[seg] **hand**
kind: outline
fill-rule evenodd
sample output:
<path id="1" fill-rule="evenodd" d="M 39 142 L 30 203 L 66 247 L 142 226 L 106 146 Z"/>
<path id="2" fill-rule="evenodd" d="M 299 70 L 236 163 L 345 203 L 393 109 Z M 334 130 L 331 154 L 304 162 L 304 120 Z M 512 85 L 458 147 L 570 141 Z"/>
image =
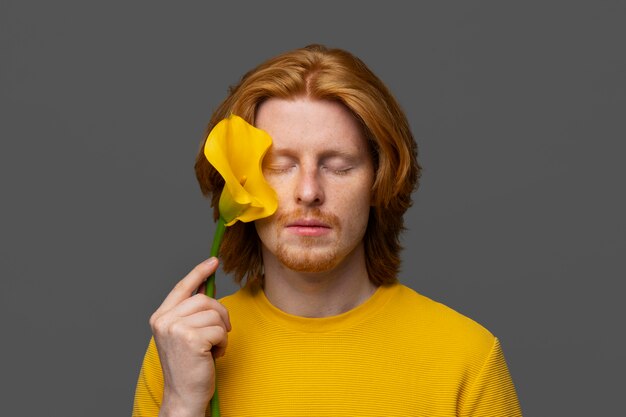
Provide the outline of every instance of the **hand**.
<path id="1" fill-rule="evenodd" d="M 150 323 L 156 344 L 163 371 L 164 383 L 164 391 L 161 415 L 166 415 L 175 410 L 177 415 L 193 415 L 204 416 L 206 407 L 215 390 L 215 374 L 214 359 L 223 355 L 227 344 L 227 332 L 231 330 L 228 313 L 225 307 L 217 301 L 201 293 L 193 295 L 194 291 L 217 269 L 218 262 L 216 258 L 211 258 L 196 266 L 191 272 L 176 285 L 150 319 Z"/>

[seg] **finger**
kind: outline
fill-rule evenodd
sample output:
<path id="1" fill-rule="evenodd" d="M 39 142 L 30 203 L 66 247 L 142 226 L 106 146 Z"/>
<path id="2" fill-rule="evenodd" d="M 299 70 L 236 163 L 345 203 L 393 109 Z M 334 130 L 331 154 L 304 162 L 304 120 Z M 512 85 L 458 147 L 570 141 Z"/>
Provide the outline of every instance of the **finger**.
<path id="1" fill-rule="evenodd" d="M 228 334 L 224 328 L 220 326 L 211 326 L 203 329 L 204 336 L 211 345 L 213 349 L 221 350 L 225 349 L 228 343 Z"/>
<path id="2" fill-rule="evenodd" d="M 184 318 L 185 325 L 191 328 L 199 328 L 215 326 L 220 326 L 224 328 L 228 333 L 229 330 L 227 324 L 223 321 L 221 316 L 214 310 L 208 310 L 195 313 Z"/>
<path id="3" fill-rule="evenodd" d="M 200 284 L 206 280 L 217 268 L 218 262 L 217 258 L 212 257 L 199 264 L 181 280 L 176 285 L 168 295 L 155 313 L 157 316 L 170 309 L 184 300 L 190 297 Z"/>
<path id="4" fill-rule="evenodd" d="M 197 328 L 193 329 L 194 333 L 193 334 L 197 344 L 200 349 L 206 351 L 222 350 L 225 349 L 228 343 L 228 332 L 221 326 L 208 326 L 210 327 Z"/>
<path id="5" fill-rule="evenodd" d="M 197 294 L 206 294 L 206 287 L 207 283 L 205 280 L 204 282 L 200 284 L 200 285 L 196 291 Z"/>
<path id="6" fill-rule="evenodd" d="M 186 317 L 201 312 L 206 312 L 213 311 L 224 325 L 227 330 L 231 331 L 231 325 L 228 311 L 225 306 L 218 301 L 203 294 L 196 294 L 182 302 L 168 311 L 166 315 L 174 317 Z"/>
<path id="7" fill-rule="evenodd" d="M 224 327 L 223 323 L 201 327 L 192 326 L 193 322 L 202 320 L 207 318 L 190 316 L 169 324 L 167 332 L 172 340 L 177 340 L 193 352 L 202 352 L 207 353 L 215 348 L 219 348 L 224 349 L 227 344 L 227 337 L 228 333 Z M 158 347 L 158 338 L 156 338 L 157 346 Z M 212 319 L 219 316 L 215 315 Z"/>

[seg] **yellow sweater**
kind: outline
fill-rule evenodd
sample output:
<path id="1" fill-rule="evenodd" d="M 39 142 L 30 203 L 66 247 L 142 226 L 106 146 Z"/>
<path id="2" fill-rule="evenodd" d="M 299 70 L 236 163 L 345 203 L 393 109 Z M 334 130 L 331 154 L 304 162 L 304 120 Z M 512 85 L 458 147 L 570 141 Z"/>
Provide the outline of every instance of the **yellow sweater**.
<path id="1" fill-rule="evenodd" d="M 262 291 L 242 290 L 221 300 L 229 310 L 232 326 L 226 355 L 217 360 L 218 386 L 222 416 L 334 416 L 422 416 L 426 417 L 451 416 L 522 416 L 515 392 L 498 340 L 480 325 L 445 306 L 429 299 L 400 284 L 379 288 L 369 300 L 356 308 L 341 315 L 325 318 L 305 318 L 289 315 L 271 305 Z M 141 370 L 136 391 L 133 416 L 157 416 L 163 393 L 163 379 L 155 343 L 151 340 Z"/>

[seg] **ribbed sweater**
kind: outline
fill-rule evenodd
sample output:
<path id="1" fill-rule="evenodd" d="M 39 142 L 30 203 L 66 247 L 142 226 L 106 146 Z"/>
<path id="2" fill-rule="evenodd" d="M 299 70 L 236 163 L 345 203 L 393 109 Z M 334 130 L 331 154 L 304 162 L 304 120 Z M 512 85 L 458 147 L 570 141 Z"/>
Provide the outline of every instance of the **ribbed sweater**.
<path id="1" fill-rule="evenodd" d="M 225 356 L 216 361 L 218 385 L 222 417 L 275 416 L 422 416 L 427 417 L 472 416 L 522 416 L 516 394 L 498 339 L 474 321 L 400 284 L 381 287 L 363 304 L 343 314 L 325 318 L 306 318 L 290 315 L 273 306 L 261 290 L 243 289 L 221 300 L 229 311 L 232 327 Z M 163 378 L 155 343 L 151 340 L 146 353 L 136 389 L 133 417 L 157 416 L 163 393 Z"/>

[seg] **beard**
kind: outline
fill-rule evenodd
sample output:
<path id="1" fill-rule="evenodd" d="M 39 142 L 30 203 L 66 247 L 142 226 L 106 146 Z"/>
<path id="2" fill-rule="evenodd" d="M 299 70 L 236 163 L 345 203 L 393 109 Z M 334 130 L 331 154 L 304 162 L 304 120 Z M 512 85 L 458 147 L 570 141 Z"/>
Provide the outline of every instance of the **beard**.
<path id="1" fill-rule="evenodd" d="M 304 248 L 292 248 L 285 244 L 279 244 L 277 248 L 276 257 L 284 266 L 294 271 L 314 273 L 319 272 L 324 272 L 332 269 L 337 263 L 338 257 L 336 248 L 313 249 L 311 244 L 311 249 L 306 248 L 307 245 L 305 241 Z"/>
<path id="2" fill-rule="evenodd" d="M 298 236 L 296 245 L 284 240 L 277 236 L 278 242 L 275 255 L 282 265 L 294 271 L 314 273 L 323 272 L 333 269 L 339 262 L 340 258 L 338 243 L 341 232 L 340 221 L 334 214 L 322 212 L 318 207 L 307 211 L 302 210 L 298 210 L 288 213 L 281 213 L 277 214 L 277 222 L 279 226 L 277 233 L 284 229 L 287 224 L 297 219 L 305 217 L 309 218 L 313 218 L 329 225 L 337 236 L 333 242 L 323 241 L 320 237 L 304 236 Z"/>

